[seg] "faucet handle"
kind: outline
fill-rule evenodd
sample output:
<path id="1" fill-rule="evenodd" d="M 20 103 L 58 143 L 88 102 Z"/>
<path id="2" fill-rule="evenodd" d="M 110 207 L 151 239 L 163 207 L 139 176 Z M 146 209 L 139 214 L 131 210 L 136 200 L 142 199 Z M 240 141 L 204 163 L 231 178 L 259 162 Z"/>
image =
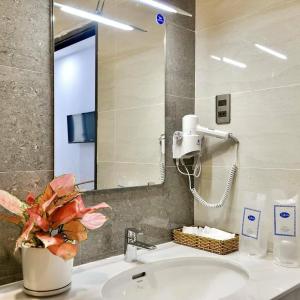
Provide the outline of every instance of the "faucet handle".
<path id="1" fill-rule="evenodd" d="M 156 249 L 156 246 L 148 244 L 138 241 L 138 235 L 139 235 L 143 234 L 141 230 L 134 228 L 126 228 L 125 231 L 124 248 L 125 260 L 129 262 L 134 261 L 137 259 L 137 249 L 141 248 L 145 249 L 152 250 Z"/>
<path id="2" fill-rule="evenodd" d="M 136 243 L 137 241 L 137 239 L 138 235 L 142 235 L 143 234 L 141 230 L 134 228 L 126 228 L 125 231 L 125 239 L 126 239 L 128 244 Z"/>
<path id="3" fill-rule="evenodd" d="M 125 231 L 127 233 L 131 233 L 131 232 L 135 234 L 141 234 L 142 232 L 142 231 L 136 228 L 132 228 L 134 227 L 130 228 L 126 228 Z"/>

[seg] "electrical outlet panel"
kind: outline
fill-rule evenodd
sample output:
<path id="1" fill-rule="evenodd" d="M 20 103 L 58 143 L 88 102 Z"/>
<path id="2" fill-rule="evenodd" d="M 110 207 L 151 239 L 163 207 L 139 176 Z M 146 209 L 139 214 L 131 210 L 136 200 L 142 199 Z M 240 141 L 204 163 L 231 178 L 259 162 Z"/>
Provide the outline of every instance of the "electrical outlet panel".
<path id="1" fill-rule="evenodd" d="M 219 124 L 229 124 L 231 120 L 231 95 L 229 94 L 225 94 L 223 95 L 217 95 L 216 98 L 216 123 Z"/>

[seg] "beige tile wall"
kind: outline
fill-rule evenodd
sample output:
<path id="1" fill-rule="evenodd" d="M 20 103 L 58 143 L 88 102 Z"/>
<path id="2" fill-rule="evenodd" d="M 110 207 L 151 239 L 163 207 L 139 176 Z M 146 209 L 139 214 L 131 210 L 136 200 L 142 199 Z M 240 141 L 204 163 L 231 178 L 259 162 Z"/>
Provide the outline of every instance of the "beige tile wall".
<path id="1" fill-rule="evenodd" d="M 215 226 L 232 231 L 239 232 L 241 217 L 241 205 L 244 191 L 264 192 L 269 196 L 267 202 L 271 203 L 270 191 L 275 188 L 284 189 L 289 196 L 300 191 L 300 58 L 300 1 L 276 0 L 265 1 L 197 0 L 196 31 L 196 113 L 200 118 L 202 125 L 232 131 L 240 139 L 239 170 L 232 197 L 224 209 L 208 210 L 195 203 L 195 224 Z M 210 139 L 204 159 L 202 177 L 201 181 L 196 183 L 199 192 L 211 202 L 217 202 L 223 193 L 229 169 L 234 159 L 234 149 L 229 145 Z M 232 93 L 232 119 L 230 125 L 215 125 L 215 95 L 225 93 Z M 288 60 L 281 60 L 256 48 L 255 43 L 261 44 L 287 55 Z M 212 59 L 211 55 L 230 58 L 246 64 L 247 68 L 243 69 Z"/>
<path id="2" fill-rule="evenodd" d="M 164 132 L 165 96 L 165 27 L 155 24 L 155 11 L 146 6 L 134 7 L 138 4 L 131 1 L 120 1 L 106 13 L 112 13 L 117 18 L 129 17 L 132 24 L 147 30 L 149 32 L 134 31 L 130 33 L 99 27 L 98 55 L 99 59 L 98 100 L 98 153 L 97 158 L 98 188 L 102 189 L 144 185 L 161 183 L 160 174 L 160 150 L 159 137 Z"/>

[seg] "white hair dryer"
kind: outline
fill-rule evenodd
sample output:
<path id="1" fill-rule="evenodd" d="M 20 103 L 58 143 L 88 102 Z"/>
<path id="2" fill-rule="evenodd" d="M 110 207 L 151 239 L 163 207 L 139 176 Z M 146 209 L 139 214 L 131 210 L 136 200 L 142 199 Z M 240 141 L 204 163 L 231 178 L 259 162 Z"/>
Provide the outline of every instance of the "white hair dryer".
<path id="1" fill-rule="evenodd" d="M 173 136 L 173 158 L 176 159 L 176 165 L 179 172 L 184 175 L 188 176 L 189 180 L 190 189 L 196 200 L 197 200 L 206 207 L 215 208 L 222 207 L 227 199 L 232 188 L 233 180 L 237 171 L 237 162 L 234 163 L 230 171 L 225 190 L 223 196 L 219 202 L 212 204 L 207 202 L 199 195 L 194 187 L 192 187 L 192 182 L 191 177 L 200 177 L 201 173 L 201 161 L 203 138 L 205 136 L 216 137 L 225 140 L 231 140 L 238 145 L 238 139 L 236 138 L 230 133 L 223 131 L 206 128 L 199 125 L 199 118 L 195 115 L 187 115 L 183 117 L 182 124 L 182 131 L 176 131 Z M 195 157 L 195 162 L 193 168 L 193 173 L 189 173 L 183 159 Z M 180 162 L 184 168 L 186 172 L 183 172 L 180 168 Z"/>
<path id="2" fill-rule="evenodd" d="M 206 128 L 199 125 L 199 120 L 198 116 L 194 115 L 185 115 L 182 120 L 182 131 L 176 131 L 173 136 L 173 158 L 176 159 L 189 158 L 199 154 L 199 151 L 201 154 L 202 146 L 202 140 L 205 135 L 222 139 L 226 140 L 230 139 L 236 142 L 239 142 L 232 134 L 227 132 L 213 129 Z"/>

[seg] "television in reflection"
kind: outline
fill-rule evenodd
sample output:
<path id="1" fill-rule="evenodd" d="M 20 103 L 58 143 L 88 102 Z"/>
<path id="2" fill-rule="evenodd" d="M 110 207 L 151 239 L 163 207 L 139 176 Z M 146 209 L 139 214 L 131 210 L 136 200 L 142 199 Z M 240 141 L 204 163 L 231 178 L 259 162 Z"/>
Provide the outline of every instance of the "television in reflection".
<path id="1" fill-rule="evenodd" d="M 95 112 L 87 112 L 83 113 L 77 114 L 67 116 L 68 136 L 68 143 L 94 143 L 95 141 L 96 131 L 96 127 Z"/>

